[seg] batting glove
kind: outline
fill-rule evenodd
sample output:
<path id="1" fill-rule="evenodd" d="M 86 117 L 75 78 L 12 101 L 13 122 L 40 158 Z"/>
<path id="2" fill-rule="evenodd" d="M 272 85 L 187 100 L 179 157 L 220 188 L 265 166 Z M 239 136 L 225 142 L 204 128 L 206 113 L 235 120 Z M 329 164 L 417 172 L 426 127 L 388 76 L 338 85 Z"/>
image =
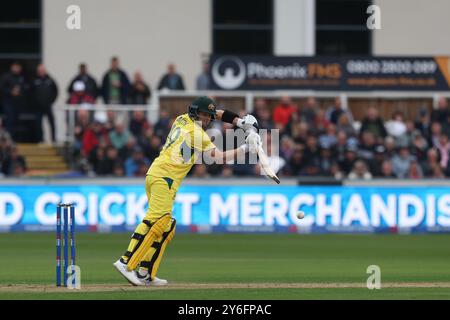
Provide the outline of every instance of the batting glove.
<path id="1" fill-rule="evenodd" d="M 253 131 L 249 133 L 246 139 L 246 143 L 248 146 L 248 148 L 249 152 L 254 154 L 257 153 L 259 148 L 261 144 L 261 139 L 259 135 L 255 132 Z"/>
<path id="2" fill-rule="evenodd" d="M 242 119 L 238 119 L 237 124 L 237 126 L 247 132 L 254 131 L 252 132 L 257 132 L 259 128 L 258 123 L 258 122 L 254 116 L 250 115 L 245 115 Z"/>

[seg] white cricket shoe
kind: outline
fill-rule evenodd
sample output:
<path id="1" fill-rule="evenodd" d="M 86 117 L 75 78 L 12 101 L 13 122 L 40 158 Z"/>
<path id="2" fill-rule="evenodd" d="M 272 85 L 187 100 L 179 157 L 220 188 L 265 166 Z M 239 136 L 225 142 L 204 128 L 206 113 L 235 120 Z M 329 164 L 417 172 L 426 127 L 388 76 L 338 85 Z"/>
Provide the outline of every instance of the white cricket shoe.
<path id="1" fill-rule="evenodd" d="M 136 276 L 139 280 L 142 283 L 139 285 L 144 286 L 155 286 L 159 287 L 162 286 L 166 286 L 168 283 L 168 281 L 164 279 L 160 279 L 156 277 L 153 278 L 153 281 L 150 276 L 151 275 L 147 275 L 143 277 L 141 277 L 136 271 Z"/>
<path id="2" fill-rule="evenodd" d="M 113 263 L 113 265 L 122 276 L 131 284 L 135 286 L 141 286 L 143 285 L 141 280 L 137 278 L 137 277 L 134 271 L 128 271 L 127 266 L 126 264 L 120 261 L 120 259 Z"/>

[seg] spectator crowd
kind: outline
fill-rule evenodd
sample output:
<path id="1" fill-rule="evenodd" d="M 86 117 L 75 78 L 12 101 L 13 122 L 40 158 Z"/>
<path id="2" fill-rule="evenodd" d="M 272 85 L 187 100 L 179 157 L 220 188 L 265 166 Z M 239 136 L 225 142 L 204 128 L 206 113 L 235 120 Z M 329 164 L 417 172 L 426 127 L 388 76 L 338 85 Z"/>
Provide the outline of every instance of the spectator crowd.
<path id="1" fill-rule="evenodd" d="M 414 119 L 407 118 L 402 112 L 396 110 L 388 121 L 383 120 L 376 107 L 367 107 L 365 117 L 360 121 L 355 121 L 349 109 L 343 107 L 339 97 L 331 105 L 321 108 L 314 97 L 310 97 L 300 104 L 294 103 L 289 96 L 283 96 L 274 108 L 269 107 L 267 100 L 260 98 L 255 100 L 253 114 L 258 119 L 261 128 L 280 130 L 278 154 L 272 152 L 270 135 L 266 137 L 271 164 L 280 176 L 315 176 L 354 179 L 391 178 L 413 179 L 450 177 L 450 110 L 446 98 L 440 98 L 438 108 L 431 111 L 423 107 Z M 144 176 L 151 163 L 159 154 L 173 121 L 167 110 L 161 110 L 158 122 L 154 124 L 148 122 L 144 111 L 133 111 L 128 122 L 112 111 L 90 111 L 81 108 L 76 113 L 73 150 L 78 174 L 94 176 Z M 18 154 L 13 142 L 18 135 L 17 130 L 21 112 L 32 112 L 38 124 L 34 135 L 38 142 L 42 141 L 42 117 L 47 116 L 51 129 L 51 137 L 55 142 L 55 127 L 52 106 L 58 95 L 58 86 L 41 63 L 32 82 L 27 82 L 22 74 L 22 67 L 17 63 L 13 63 L 9 72 L 1 77 L 0 84 L 3 112 L 3 124 L 0 128 L 0 158 L 1 170 L 4 175 L 21 175 L 26 169 L 25 159 Z M 140 72 L 135 73 L 131 81 L 125 71 L 121 69 L 118 57 L 112 57 L 110 66 L 99 83 L 89 73 L 86 64 L 80 64 L 78 72 L 69 83 L 67 90 L 69 104 L 94 104 L 101 98 L 105 104 L 147 104 L 151 96 L 151 90 Z M 223 176 L 254 176 L 261 171 L 258 165 L 243 164 L 205 165 L 195 165 L 190 175 L 194 177 Z M 177 73 L 175 64 L 169 64 L 156 89 L 185 90 L 183 77 Z M 209 89 L 208 66 L 205 62 L 196 81 L 196 89 Z M 216 128 L 223 130 L 231 127 L 227 124 L 215 123 Z"/>
<path id="2" fill-rule="evenodd" d="M 368 107 L 364 118 L 359 122 L 354 121 L 350 111 L 343 108 L 340 99 L 336 98 L 333 105 L 324 110 L 318 107 L 316 98 L 309 98 L 301 108 L 291 102 L 290 97 L 283 97 L 273 111 L 272 118 L 267 111 L 266 102 L 261 99 L 256 102 L 255 117 L 263 122 L 263 126 L 279 128 L 281 132 L 280 155 L 285 164 L 280 169 L 280 175 L 293 176 L 325 176 L 337 178 L 360 179 L 385 178 L 417 179 L 424 178 L 444 178 L 450 176 L 450 141 L 450 112 L 446 98 L 439 99 L 438 108 L 430 112 L 425 108 L 421 109 L 416 119 L 408 119 L 401 111 L 395 111 L 389 121 L 383 121 L 376 107 Z"/>
<path id="3" fill-rule="evenodd" d="M 56 82 L 47 71 L 43 64 L 39 64 L 31 76 L 26 76 L 22 65 L 18 62 L 12 62 L 9 71 L 0 76 L 0 113 L 2 136 L 0 155 L 1 172 L 5 175 L 15 175 L 14 171 L 18 174 L 26 168 L 25 164 L 21 165 L 12 165 L 10 158 L 18 152 L 13 142 L 27 142 L 38 143 L 44 141 L 43 118 L 46 117 L 49 123 L 51 141 L 56 143 L 56 136 L 55 119 L 52 107 L 60 92 Z M 120 63 L 118 57 L 112 57 L 109 69 L 105 72 L 99 84 L 89 72 L 86 64 L 81 62 L 77 73 L 70 82 L 67 88 L 67 104 L 94 104 L 101 99 L 104 104 L 126 104 L 143 105 L 147 104 L 151 96 L 150 88 L 139 71 L 134 74 L 131 81 L 126 72 L 120 68 Z M 185 90 L 183 78 L 176 70 L 175 64 L 170 63 L 167 68 L 167 73 L 162 76 L 157 86 L 158 90 Z M 205 90 L 210 84 L 204 74 L 201 83 Z M 82 113 L 76 116 L 82 122 L 85 115 Z M 118 141 L 117 136 L 113 136 L 112 142 Z M 77 138 L 85 132 L 76 132 Z M 127 172 L 134 167 L 129 163 Z M 19 154 L 19 162 L 25 161 Z M 21 169 L 14 170 L 13 168 L 20 167 Z M 108 169 L 101 169 L 104 171 L 108 173 Z M 89 116 L 88 122 L 92 120 Z M 86 146 L 83 150 L 90 148 Z"/>
<path id="4" fill-rule="evenodd" d="M 39 64 L 31 76 L 25 76 L 22 65 L 18 62 L 12 62 L 9 71 L 0 76 L 0 108 L 5 128 L 15 140 L 25 140 L 29 142 L 43 142 L 42 118 L 47 117 L 50 126 L 52 143 L 56 141 L 55 122 L 52 107 L 59 94 L 58 85 L 48 72 L 43 64 Z M 66 101 L 70 104 L 93 104 L 100 99 L 106 104 L 126 104 L 143 105 L 147 104 L 151 96 L 150 88 L 139 71 L 135 72 L 132 81 L 125 71 L 121 69 L 118 57 L 112 57 L 109 68 L 104 74 L 99 84 L 89 72 L 86 64 L 81 62 L 77 73 L 70 82 L 67 88 L 68 97 Z M 161 78 L 157 87 L 158 90 L 185 90 L 183 78 L 176 70 L 175 65 L 171 63 L 167 67 L 167 72 Z M 201 73 L 199 84 L 204 90 L 209 87 L 208 75 Z"/>
<path id="5" fill-rule="evenodd" d="M 365 116 L 360 122 L 354 121 L 353 116 L 349 110 L 342 107 L 340 99 L 336 98 L 332 105 L 324 109 L 320 108 L 315 98 L 309 98 L 300 106 L 294 104 L 288 96 L 281 98 L 278 104 L 273 109 L 269 108 L 267 101 L 263 99 L 256 99 L 253 114 L 258 120 L 261 128 L 280 130 L 278 154 L 271 153 L 271 135 L 266 136 L 269 156 L 272 166 L 280 176 L 291 176 L 328 177 L 339 179 L 401 178 L 402 179 L 441 178 L 450 177 L 450 112 L 447 100 L 443 98 L 439 100 L 439 108 L 430 112 L 426 109 L 421 109 L 416 119 L 406 119 L 402 112 L 396 110 L 389 121 L 383 121 L 375 107 L 367 108 Z M 149 165 L 158 154 L 170 129 L 173 120 L 166 110 L 161 110 L 159 121 L 153 125 L 147 121 L 143 112 L 137 110 L 133 113 L 128 125 L 116 119 L 114 113 L 106 114 L 96 113 L 92 122 L 88 121 L 88 114 L 80 113 L 77 123 L 77 142 L 79 153 L 85 165 L 85 172 L 97 175 L 140 176 L 144 175 Z M 254 176 L 260 173 L 259 165 L 243 164 L 206 165 L 196 164 L 189 175 L 193 177 L 205 177 Z M 231 126 L 217 121 L 214 126 L 224 132 Z"/>

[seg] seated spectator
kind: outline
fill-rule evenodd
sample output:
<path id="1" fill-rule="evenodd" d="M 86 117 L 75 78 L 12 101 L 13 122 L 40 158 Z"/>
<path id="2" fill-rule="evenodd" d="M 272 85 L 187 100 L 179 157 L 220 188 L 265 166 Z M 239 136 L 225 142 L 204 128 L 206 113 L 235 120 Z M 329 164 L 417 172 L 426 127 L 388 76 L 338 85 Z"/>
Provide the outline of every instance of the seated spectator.
<path id="1" fill-rule="evenodd" d="M 162 139 L 166 139 L 171 127 L 171 120 L 169 114 L 166 110 L 162 109 L 161 108 L 160 113 L 159 119 L 157 122 L 154 126 L 154 134 L 158 136 Z"/>
<path id="2" fill-rule="evenodd" d="M 180 74 L 176 73 L 176 69 L 174 63 L 173 65 L 172 63 L 168 65 L 166 74 L 164 74 L 160 80 L 158 87 L 158 90 L 166 89 L 171 90 L 185 90 L 185 88 L 182 76 Z"/>
<path id="3" fill-rule="evenodd" d="M 129 177 L 136 176 L 138 176 L 140 164 L 144 163 L 147 168 L 148 168 L 150 164 L 150 160 L 145 157 L 143 151 L 140 147 L 135 147 L 132 156 L 127 159 L 124 164 L 125 170 L 125 175 Z"/>
<path id="4" fill-rule="evenodd" d="M 348 175 L 352 169 L 357 159 L 357 147 L 353 145 L 348 145 L 346 150 L 344 159 L 342 161 L 338 162 L 341 169 L 345 175 Z"/>
<path id="5" fill-rule="evenodd" d="M 191 177 L 196 178 L 205 178 L 209 177 L 209 175 L 207 170 L 207 166 L 204 164 L 196 164 L 192 169 Z"/>
<path id="6" fill-rule="evenodd" d="M 396 144 L 399 145 L 408 145 L 408 146 L 412 145 L 414 140 L 417 135 L 420 135 L 420 132 L 416 129 L 413 121 L 412 120 L 408 120 L 404 122 L 405 126 L 405 130 L 404 133 L 396 137 Z"/>
<path id="7" fill-rule="evenodd" d="M 83 135 L 82 142 L 82 155 L 87 157 L 93 149 L 94 150 L 98 146 L 100 142 L 108 143 L 109 141 L 108 134 L 103 125 L 100 119 L 94 119 L 90 126 L 86 129 Z"/>
<path id="8" fill-rule="evenodd" d="M 245 156 L 245 160 L 240 160 L 240 162 L 236 162 L 232 164 L 233 170 L 233 174 L 237 176 L 249 176 L 254 177 L 256 173 L 256 168 L 255 164 L 250 164 L 248 152 Z"/>
<path id="9" fill-rule="evenodd" d="M 84 82 L 80 81 L 77 81 L 73 83 L 73 89 L 71 94 L 67 102 L 69 104 L 77 104 L 75 105 L 84 104 L 94 104 L 95 102 L 95 98 L 90 95 L 86 92 Z"/>
<path id="10" fill-rule="evenodd" d="M 319 137 L 319 144 L 321 145 L 325 145 L 331 148 L 335 147 L 337 143 L 336 127 L 335 125 L 330 123 L 326 129 L 326 132 Z"/>
<path id="11" fill-rule="evenodd" d="M 384 146 L 382 145 L 377 145 L 374 150 L 374 154 L 373 159 L 370 160 L 372 161 L 368 161 L 368 164 L 370 172 L 375 176 L 381 176 L 382 174 L 381 169 L 382 171 L 382 166 L 386 159 L 386 150 Z"/>
<path id="12" fill-rule="evenodd" d="M 320 153 L 320 175 L 323 176 L 332 176 L 332 167 L 334 163 L 333 155 L 333 151 L 330 145 L 326 144 L 321 144 Z"/>
<path id="13" fill-rule="evenodd" d="M 397 139 L 401 136 L 406 133 L 406 124 L 405 122 L 403 113 L 399 111 L 396 111 L 392 116 L 391 120 L 386 122 L 385 125 L 386 130 L 388 134 L 388 135 L 392 136 Z"/>
<path id="14" fill-rule="evenodd" d="M 413 140 L 411 143 L 411 152 L 417 159 L 420 163 L 426 159 L 426 153 L 429 147 L 426 139 L 417 131 L 417 134 L 413 136 Z"/>
<path id="15" fill-rule="evenodd" d="M 232 167 L 228 165 L 224 165 L 220 176 L 223 178 L 227 178 L 232 177 L 233 173 L 233 171 Z"/>
<path id="16" fill-rule="evenodd" d="M 419 179 L 423 178 L 423 174 L 422 170 L 417 161 L 415 161 L 415 160 L 411 162 L 408 172 L 407 177 L 410 179 Z"/>
<path id="17" fill-rule="evenodd" d="M 308 123 L 301 121 L 303 122 L 293 122 L 291 128 L 291 135 L 294 142 L 298 144 L 305 145 L 306 145 L 306 141 L 308 137 L 311 133 L 310 132 L 310 127 Z"/>
<path id="18" fill-rule="evenodd" d="M 288 162 L 285 170 L 282 170 L 287 174 L 293 176 L 298 176 L 302 175 L 306 164 L 301 147 L 297 146 L 298 147 L 295 147 L 292 155 Z"/>
<path id="19" fill-rule="evenodd" d="M 132 117 L 129 123 L 129 129 L 132 134 L 137 137 L 141 136 L 144 132 L 148 128 L 151 126 L 145 117 L 144 111 L 139 110 L 137 111 L 133 111 Z"/>
<path id="20" fill-rule="evenodd" d="M 153 161 L 158 157 L 160 152 L 163 145 L 163 144 L 160 137 L 156 136 L 153 136 L 150 141 L 150 147 L 146 150 L 146 154 L 151 161 Z"/>
<path id="21" fill-rule="evenodd" d="M 431 124 L 430 135 L 430 140 L 429 142 L 430 146 L 435 147 L 437 147 L 438 146 L 440 137 L 443 132 L 442 130 L 442 126 L 440 122 L 434 122 Z"/>
<path id="22" fill-rule="evenodd" d="M 246 153 L 245 155 L 237 155 L 234 161 L 232 160 L 225 163 L 233 167 L 233 174 L 239 176 L 249 176 L 254 177 L 257 173 L 255 162 L 255 155 L 251 155 L 250 153 Z M 226 142 L 225 140 L 223 146 L 225 146 L 225 150 L 228 146 L 227 145 L 227 140 Z M 233 140 L 233 144 L 231 145 L 234 145 L 234 138 Z M 229 145 L 231 143 L 229 142 L 228 142 Z M 252 160 L 249 159 L 252 158 Z"/>
<path id="23" fill-rule="evenodd" d="M 92 166 L 89 162 L 88 158 L 83 156 L 79 159 L 79 160 L 75 165 L 75 170 L 71 173 L 69 173 L 70 176 L 77 177 L 81 176 L 82 177 L 84 176 L 95 177 L 95 173 L 92 168 Z"/>
<path id="24" fill-rule="evenodd" d="M 432 149 L 428 149 L 426 159 L 421 162 L 423 163 L 421 163 L 424 175 L 428 177 L 431 177 L 434 173 L 435 166 L 437 166 L 441 167 L 440 164 L 441 159 L 440 158 L 440 154 L 438 150 L 434 148 L 430 148 Z"/>
<path id="25" fill-rule="evenodd" d="M 223 164 L 216 163 L 212 163 L 207 165 L 207 170 L 209 175 L 212 176 L 216 177 L 222 175 L 222 171 L 223 171 L 225 165 Z"/>
<path id="26" fill-rule="evenodd" d="M 262 99 L 256 99 L 254 107 L 253 115 L 258 121 L 259 127 L 265 129 L 270 130 L 274 128 L 275 128 L 275 126 L 273 122 L 271 117 L 271 113 L 267 105 L 266 100 Z"/>
<path id="27" fill-rule="evenodd" d="M 361 160 L 357 160 L 354 164 L 354 165 L 351 171 L 348 176 L 348 179 L 353 180 L 360 180 L 358 179 L 368 180 L 372 179 L 372 175 L 368 170 L 367 166 L 365 162 Z"/>
<path id="28" fill-rule="evenodd" d="M 314 122 L 316 118 L 316 113 L 319 108 L 317 102 L 317 100 L 313 97 L 309 97 L 306 101 L 301 111 L 300 119 L 308 123 L 314 123 Z"/>
<path id="29" fill-rule="evenodd" d="M 106 150 L 106 156 L 103 160 L 99 161 L 98 166 L 99 171 L 95 173 L 99 175 L 113 175 L 117 166 L 120 165 L 120 160 L 118 154 L 118 150 L 113 147 L 114 146 L 108 146 Z"/>
<path id="30" fill-rule="evenodd" d="M 361 133 L 361 142 L 359 146 L 358 155 L 359 158 L 363 159 L 368 163 L 370 163 L 374 158 L 375 151 L 376 145 L 376 141 L 375 137 L 373 133 L 369 131 L 368 131 Z"/>
<path id="31" fill-rule="evenodd" d="M 292 115 L 297 111 L 296 107 L 292 102 L 289 96 L 284 96 L 280 98 L 280 102 L 275 107 L 273 111 L 273 121 L 277 129 L 283 130 L 286 125 L 288 124 L 291 119 Z"/>
<path id="32" fill-rule="evenodd" d="M 259 113 L 260 113 L 262 109 L 266 109 L 268 108 L 266 99 L 261 98 L 257 98 L 254 102 L 253 110 L 252 114 L 258 121 L 259 123 Z"/>
<path id="33" fill-rule="evenodd" d="M 107 147 L 106 143 L 102 142 L 103 143 L 100 143 L 92 150 L 88 156 L 88 161 L 92 167 L 93 171 L 98 175 L 101 175 L 103 171 L 102 165 L 106 159 L 106 153 Z"/>
<path id="34" fill-rule="evenodd" d="M 447 117 L 450 112 L 447 99 L 444 97 L 440 97 L 438 100 L 438 104 L 437 109 L 433 109 L 431 113 L 431 121 L 434 122 L 438 122 L 442 124 L 443 124 L 447 121 Z"/>
<path id="35" fill-rule="evenodd" d="M 270 110 L 267 108 L 260 109 L 260 110 L 258 114 L 258 121 L 260 128 L 268 130 L 271 130 L 275 128 L 275 124 L 273 123 Z"/>
<path id="36" fill-rule="evenodd" d="M 389 179 L 396 178 L 396 176 L 393 171 L 393 169 L 392 162 L 389 160 L 384 160 L 381 167 L 381 171 L 379 176 L 376 177 L 381 178 L 385 178 Z"/>
<path id="37" fill-rule="evenodd" d="M 384 140 L 384 146 L 386 149 L 386 155 L 388 158 L 392 158 L 396 153 L 397 152 L 396 147 L 395 139 L 393 137 L 389 136 L 387 136 Z"/>
<path id="38" fill-rule="evenodd" d="M 148 171 L 149 167 L 146 162 L 142 161 L 141 161 L 138 166 L 138 169 L 136 175 L 138 177 L 145 177 Z"/>
<path id="39" fill-rule="evenodd" d="M 142 148 L 146 157 L 151 161 L 149 162 L 153 162 L 155 158 L 159 155 L 162 145 L 162 141 L 160 137 L 156 135 L 153 134 L 153 130 L 150 126 L 150 128 L 146 129 L 144 133 L 141 137 L 138 142 L 139 144 Z"/>
<path id="40" fill-rule="evenodd" d="M 15 176 L 22 175 L 25 173 L 26 169 L 26 162 L 25 158 L 21 155 L 19 153 L 16 146 L 12 146 L 9 151 L 9 152 L 4 159 L 2 163 L 2 173 L 7 176 Z"/>
<path id="41" fill-rule="evenodd" d="M 319 108 L 317 110 L 315 114 L 313 130 L 315 134 L 321 134 L 325 132 L 330 124 L 325 115 L 325 111 Z M 305 118 L 304 121 L 306 120 Z"/>
<path id="42" fill-rule="evenodd" d="M 120 65 L 118 57 L 112 57 L 111 60 L 110 69 L 105 73 L 103 77 L 101 90 L 104 103 L 107 104 L 127 104 L 128 94 L 130 87 L 130 83 L 129 79 L 127 75 L 124 71 L 120 69 Z"/>
<path id="43" fill-rule="evenodd" d="M 293 153 L 294 149 L 294 142 L 289 136 L 285 136 L 281 138 L 280 143 L 280 149 L 279 151 L 281 156 L 285 159 L 290 159 Z"/>
<path id="44" fill-rule="evenodd" d="M 337 130 L 340 131 L 344 131 L 347 135 L 348 136 L 356 136 L 356 131 L 353 126 L 352 120 L 350 118 L 347 113 L 342 113 L 339 117 L 337 123 Z"/>
<path id="45" fill-rule="evenodd" d="M 13 176 L 16 177 L 22 177 L 26 175 L 26 170 L 27 172 L 25 165 L 19 162 L 16 162 L 13 167 Z"/>
<path id="46" fill-rule="evenodd" d="M 332 123 L 336 125 L 338 125 L 339 120 L 344 114 L 348 120 L 349 124 L 353 122 L 353 118 L 351 113 L 350 110 L 346 109 L 343 108 L 342 103 L 340 97 L 336 97 L 334 100 L 334 104 L 327 109 L 326 115 L 328 120 Z"/>
<path id="47" fill-rule="evenodd" d="M 344 174 L 340 168 L 338 163 L 337 162 L 333 162 L 330 169 L 330 175 L 335 178 L 333 179 L 340 180 L 344 179 L 345 175 Z"/>
<path id="48" fill-rule="evenodd" d="M 118 177 L 123 177 L 125 176 L 125 172 L 124 167 L 120 161 L 114 163 L 113 170 L 113 176 Z M 138 175 L 141 176 L 145 176 L 146 170 L 144 174 Z"/>
<path id="49" fill-rule="evenodd" d="M 42 64 L 37 65 L 37 73 L 36 77 L 32 83 L 32 87 L 31 87 L 33 103 L 35 104 L 35 111 L 37 115 L 39 131 L 35 133 L 38 135 L 38 141 L 43 142 L 43 137 L 42 122 L 43 116 L 46 116 L 49 122 L 51 131 L 51 138 L 53 143 L 56 142 L 55 125 L 54 115 L 53 113 L 52 106 L 56 99 L 58 95 L 58 87 L 56 83 L 53 79 L 47 72 L 46 67 Z"/>
<path id="50" fill-rule="evenodd" d="M 434 179 L 442 179 L 446 177 L 446 176 L 442 170 L 441 166 L 439 165 L 433 165 L 431 168 L 431 174 L 427 177 Z M 450 176 L 448 173 L 447 176 Z"/>
<path id="51" fill-rule="evenodd" d="M 366 116 L 363 120 L 361 125 L 360 132 L 361 133 L 368 131 L 372 132 L 375 135 L 376 139 L 380 137 L 384 139 L 387 135 L 387 132 L 382 119 L 379 116 L 378 111 L 377 109 L 373 107 L 369 107 L 367 111 Z"/>
<path id="52" fill-rule="evenodd" d="M 75 124 L 74 131 L 74 139 L 75 137 L 74 146 L 74 152 L 77 156 L 81 149 L 83 136 L 86 130 L 89 126 L 90 121 L 89 116 L 89 111 L 85 109 L 80 109 L 76 114 Z"/>
<path id="53" fill-rule="evenodd" d="M 436 146 L 440 154 L 440 159 L 441 157 L 440 163 L 441 167 L 445 173 L 447 168 L 449 160 L 450 146 L 449 137 L 445 134 L 441 134 L 439 138 L 439 140 Z"/>
<path id="54" fill-rule="evenodd" d="M 430 116 L 426 108 L 422 108 L 419 112 L 419 116 L 416 122 L 415 123 L 415 127 L 421 134 L 425 139 L 429 140 L 431 125 Z"/>
<path id="55" fill-rule="evenodd" d="M 335 149 L 335 161 L 340 162 L 344 160 L 347 146 L 347 135 L 345 131 L 338 131 L 337 133 Z"/>
<path id="56" fill-rule="evenodd" d="M 116 111 L 112 110 L 107 110 L 106 113 L 106 119 L 104 122 L 104 126 L 108 133 L 112 131 L 114 128 L 117 121 L 118 121 L 117 118 L 118 113 Z"/>
<path id="57" fill-rule="evenodd" d="M 29 88 L 22 73 L 22 66 L 17 62 L 13 62 L 8 73 L 4 74 L 0 80 L 0 91 L 1 93 L 0 100 L 3 106 L 4 122 L 4 126 L 9 133 L 14 137 L 14 130 L 16 127 L 19 114 L 25 109 L 28 89 Z"/>
<path id="58" fill-rule="evenodd" d="M 209 63 L 205 61 L 205 62 L 202 63 L 202 72 L 197 76 L 196 81 L 196 90 L 210 90 L 211 88 L 210 84 L 209 71 Z"/>
<path id="59" fill-rule="evenodd" d="M 124 123 L 121 121 L 117 121 L 115 125 L 115 128 L 109 134 L 109 139 L 112 146 L 118 150 L 121 150 L 127 143 L 131 135 L 129 131 L 126 129 Z"/>
<path id="60" fill-rule="evenodd" d="M 148 86 L 144 81 L 141 73 L 137 71 L 134 75 L 134 80 L 131 86 L 129 93 L 128 103 L 130 104 L 139 105 L 144 105 L 148 104 L 148 101 L 151 95 L 151 94 L 150 90 Z"/>
<path id="61" fill-rule="evenodd" d="M 304 172 L 308 175 L 317 175 L 320 171 L 320 149 L 318 145 L 318 141 L 316 137 L 312 135 L 307 138 L 306 145 L 304 152 L 304 157 L 306 161 L 305 169 Z"/>
<path id="62" fill-rule="evenodd" d="M 75 82 L 80 81 L 84 83 L 86 93 L 90 96 L 95 100 L 98 96 L 99 95 L 99 91 L 97 85 L 96 80 L 88 73 L 86 64 L 82 62 L 79 66 L 79 72 L 71 81 L 67 89 L 70 97 L 73 94 Z"/>
<path id="63" fill-rule="evenodd" d="M 410 152 L 407 146 L 401 146 L 399 149 L 398 154 L 397 154 L 392 158 L 393 170 L 397 177 L 403 179 L 407 177 L 411 163 L 416 160 L 410 153 Z"/>
<path id="64" fill-rule="evenodd" d="M 130 135 L 125 145 L 125 146 L 118 150 L 119 152 L 119 157 L 121 161 L 125 162 L 128 158 L 132 157 L 133 153 L 136 148 L 140 148 L 140 144 L 139 146 L 137 139 L 134 136 L 130 134 Z"/>

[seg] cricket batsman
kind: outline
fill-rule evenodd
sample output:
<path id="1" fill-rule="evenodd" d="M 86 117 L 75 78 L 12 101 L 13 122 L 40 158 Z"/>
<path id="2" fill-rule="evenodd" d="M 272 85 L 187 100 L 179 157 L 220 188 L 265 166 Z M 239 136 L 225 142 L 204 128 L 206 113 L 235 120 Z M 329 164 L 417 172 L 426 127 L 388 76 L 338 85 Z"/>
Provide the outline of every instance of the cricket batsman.
<path id="1" fill-rule="evenodd" d="M 172 216 L 172 209 L 177 191 L 181 183 L 200 155 L 206 158 L 218 159 L 227 162 L 243 155 L 247 152 L 256 153 L 261 141 L 259 135 L 255 132 L 258 127 L 256 119 L 250 115 L 246 115 L 241 119 L 236 113 L 226 110 L 217 110 L 215 102 L 211 99 L 203 96 L 195 99 L 188 108 L 188 113 L 178 116 L 174 122 L 163 147 L 159 155 L 151 165 L 146 175 L 145 188 L 148 201 L 148 208 L 144 219 L 136 228 L 126 251 L 113 265 L 133 286 L 163 286 L 168 284 L 167 280 L 156 278 L 158 269 L 166 247 L 172 239 L 175 233 L 176 221 Z M 245 144 L 233 150 L 222 151 L 218 150 L 205 131 L 215 119 L 232 124 L 246 132 Z"/>

